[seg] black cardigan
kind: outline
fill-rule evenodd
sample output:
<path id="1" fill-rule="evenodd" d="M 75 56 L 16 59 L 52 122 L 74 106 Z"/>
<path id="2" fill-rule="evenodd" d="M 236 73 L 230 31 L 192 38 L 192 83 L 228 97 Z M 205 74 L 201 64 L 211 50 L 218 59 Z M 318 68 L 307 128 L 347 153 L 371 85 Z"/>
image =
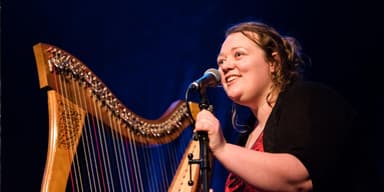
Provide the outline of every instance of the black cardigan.
<path id="1" fill-rule="evenodd" d="M 278 98 L 264 129 L 264 151 L 274 153 L 289 153 L 297 157 L 304 165 L 307 169 L 312 180 L 314 192 L 325 191 L 359 191 L 359 188 L 365 188 L 353 179 L 358 178 L 361 173 L 358 169 L 358 161 L 356 157 L 362 155 L 355 150 L 360 147 L 358 135 L 355 128 L 358 128 L 359 122 L 355 110 L 337 93 L 333 90 L 321 84 L 310 82 L 297 81 L 290 86 L 284 91 L 280 93 Z M 240 144 L 243 146 L 249 134 L 240 137 Z"/>

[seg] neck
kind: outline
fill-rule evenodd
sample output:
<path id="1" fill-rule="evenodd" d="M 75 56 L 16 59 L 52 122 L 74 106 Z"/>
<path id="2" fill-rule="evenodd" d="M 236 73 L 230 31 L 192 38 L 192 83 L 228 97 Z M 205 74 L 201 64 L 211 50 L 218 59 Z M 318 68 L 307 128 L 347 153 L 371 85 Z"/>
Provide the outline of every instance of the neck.
<path id="1" fill-rule="evenodd" d="M 279 92 L 278 90 L 273 90 L 275 91 L 271 91 L 269 96 L 261 101 L 261 105 L 260 103 L 257 107 L 251 109 L 253 114 L 256 118 L 258 122 L 261 126 L 264 126 L 277 100 Z"/>

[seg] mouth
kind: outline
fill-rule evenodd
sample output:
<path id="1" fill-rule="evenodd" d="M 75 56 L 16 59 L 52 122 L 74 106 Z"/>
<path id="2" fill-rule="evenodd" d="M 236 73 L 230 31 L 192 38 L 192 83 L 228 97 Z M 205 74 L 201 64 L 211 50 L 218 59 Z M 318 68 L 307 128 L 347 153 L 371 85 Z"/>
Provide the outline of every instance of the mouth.
<path id="1" fill-rule="evenodd" d="M 228 75 L 225 79 L 226 83 L 229 84 L 233 82 L 241 76 L 238 75 Z"/>

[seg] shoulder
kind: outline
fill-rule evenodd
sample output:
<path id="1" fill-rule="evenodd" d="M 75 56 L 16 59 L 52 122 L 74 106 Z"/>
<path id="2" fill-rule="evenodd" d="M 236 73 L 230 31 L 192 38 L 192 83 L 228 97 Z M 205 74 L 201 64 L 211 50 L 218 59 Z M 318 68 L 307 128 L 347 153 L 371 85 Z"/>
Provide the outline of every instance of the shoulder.
<path id="1" fill-rule="evenodd" d="M 319 82 L 307 81 L 297 81 L 288 86 L 287 89 L 284 91 L 291 94 L 302 94 L 306 95 L 311 94 L 331 94 L 338 95 L 338 93 L 334 89 L 329 86 Z"/>
<path id="2" fill-rule="evenodd" d="M 305 102 L 309 102 L 322 103 L 324 102 L 328 104 L 334 103 L 334 102 L 342 104 L 347 104 L 346 101 L 342 95 L 336 90 L 330 86 L 319 82 L 307 81 L 297 81 L 287 87 L 288 88 L 281 93 L 281 94 L 285 99 L 293 101 L 296 100 L 301 103 Z"/>
<path id="3" fill-rule="evenodd" d="M 357 114 L 353 106 L 335 89 L 325 84 L 317 82 L 303 81 L 297 81 L 292 84 L 285 90 L 281 93 L 278 99 L 278 106 L 280 110 L 286 113 L 292 113 L 292 115 L 286 114 L 289 116 L 296 115 L 300 117 L 306 116 L 310 119 L 315 119 L 320 118 L 319 121 L 322 121 L 327 118 L 333 118 L 337 117 L 340 118 L 344 117 L 348 119 Z"/>

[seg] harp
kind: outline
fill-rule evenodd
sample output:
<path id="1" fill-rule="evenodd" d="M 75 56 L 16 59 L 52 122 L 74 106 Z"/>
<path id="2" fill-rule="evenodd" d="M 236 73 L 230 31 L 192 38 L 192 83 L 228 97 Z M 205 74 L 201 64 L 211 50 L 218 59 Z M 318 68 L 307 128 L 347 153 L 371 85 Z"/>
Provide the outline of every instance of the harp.
<path id="1" fill-rule="evenodd" d="M 167 191 L 171 192 L 176 191 L 186 192 L 191 191 L 196 191 L 200 188 L 196 182 L 191 185 L 190 181 L 198 181 L 199 177 L 199 165 L 191 165 L 190 160 L 191 155 L 199 157 L 199 146 L 197 141 L 191 137 L 187 139 L 180 155 L 174 155 L 172 150 L 159 152 L 158 145 L 168 145 L 178 139 L 183 131 L 193 123 L 193 117 L 199 109 L 196 103 L 181 100 L 173 102 L 162 116 L 157 119 L 147 119 L 136 114 L 121 103 L 100 79 L 85 65 L 77 58 L 64 50 L 52 45 L 39 43 L 33 46 L 38 73 L 40 88 L 47 91 L 48 105 L 49 132 L 47 157 L 40 191 Z M 154 155 L 150 155 L 153 151 L 177 158 L 162 158 L 160 163 L 167 166 L 160 169 L 150 165 L 152 161 L 161 160 Z M 172 178 L 167 180 L 167 175 L 171 174 Z"/>

